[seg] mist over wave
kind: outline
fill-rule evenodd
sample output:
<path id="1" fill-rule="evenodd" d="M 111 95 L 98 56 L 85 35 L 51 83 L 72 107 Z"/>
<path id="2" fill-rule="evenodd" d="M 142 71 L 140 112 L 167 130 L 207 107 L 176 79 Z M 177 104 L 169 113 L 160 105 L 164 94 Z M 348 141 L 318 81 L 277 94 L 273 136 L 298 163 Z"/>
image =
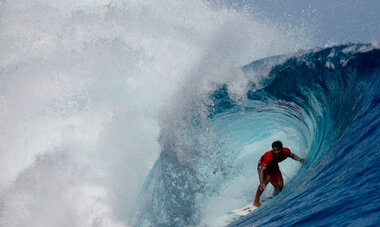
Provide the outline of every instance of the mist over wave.
<path id="1" fill-rule="evenodd" d="M 248 76 L 241 72 L 240 66 L 264 57 L 293 52 L 310 45 L 301 29 L 286 30 L 280 25 L 256 19 L 251 15 L 203 1 L 192 1 L 188 3 L 167 0 L 158 2 L 154 1 L 21 1 L 0 1 L 0 93 L 0 191 L 1 209 L 0 222 L 2 226 L 128 226 L 137 216 L 129 216 L 137 209 L 135 202 L 149 174 L 159 156 L 170 154 L 161 142 L 172 136 L 181 138 L 182 129 L 200 133 L 206 141 L 215 155 L 224 146 L 212 138 L 218 137 L 204 128 L 180 127 L 178 118 L 186 117 L 186 112 L 199 113 L 199 121 L 209 118 L 198 102 L 222 83 L 230 83 L 230 91 L 236 101 L 244 101 L 244 95 L 249 81 L 260 81 L 263 75 L 252 74 Z M 183 153 L 185 163 L 189 163 L 191 154 L 177 150 L 175 154 Z M 216 173 L 224 173 L 219 168 Z"/>

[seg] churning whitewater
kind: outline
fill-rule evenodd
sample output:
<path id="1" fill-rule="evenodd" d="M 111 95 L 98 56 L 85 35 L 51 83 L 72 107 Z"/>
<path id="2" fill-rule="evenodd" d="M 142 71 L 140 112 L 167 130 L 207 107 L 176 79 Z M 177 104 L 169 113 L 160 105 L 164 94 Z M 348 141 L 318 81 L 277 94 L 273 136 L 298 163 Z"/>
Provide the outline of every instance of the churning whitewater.
<path id="1" fill-rule="evenodd" d="M 251 226 L 338 225 L 369 226 L 379 224 L 379 161 L 379 71 L 380 59 L 379 46 L 375 44 L 343 44 L 314 49 L 313 35 L 302 25 L 288 25 L 265 18 L 253 7 L 229 7 L 218 1 L 124 1 L 114 0 L 74 1 L 38 0 L 32 1 L 0 1 L 0 226 Z M 261 155 L 270 149 L 270 143 L 279 139 L 294 152 L 308 161 L 303 165 L 290 161 L 279 163 L 286 184 L 283 191 L 246 218 L 231 217 L 227 212 L 252 202 L 258 183 L 256 164 Z M 262 198 L 270 198 L 274 188 L 268 188 Z"/>

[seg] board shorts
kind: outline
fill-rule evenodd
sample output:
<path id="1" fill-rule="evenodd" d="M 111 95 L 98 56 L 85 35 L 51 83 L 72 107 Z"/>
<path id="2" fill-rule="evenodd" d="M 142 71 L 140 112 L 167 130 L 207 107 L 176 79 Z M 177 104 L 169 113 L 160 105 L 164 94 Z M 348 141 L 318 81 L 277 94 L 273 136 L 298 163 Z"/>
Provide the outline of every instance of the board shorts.
<path id="1" fill-rule="evenodd" d="M 266 170 L 264 170 L 264 174 L 263 178 L 266 179 L 269 174 L 270 179 L 270 183 L 275 187 L 276 187 L 276 185 L 279 180 L 283 181 L 282 175 L 278 167 L 273 171 L 269 172 Z M 258 173 L 259 175 L 260 173 L 261 167 L 261 163 L 258 163 L 257 169 Z"/>

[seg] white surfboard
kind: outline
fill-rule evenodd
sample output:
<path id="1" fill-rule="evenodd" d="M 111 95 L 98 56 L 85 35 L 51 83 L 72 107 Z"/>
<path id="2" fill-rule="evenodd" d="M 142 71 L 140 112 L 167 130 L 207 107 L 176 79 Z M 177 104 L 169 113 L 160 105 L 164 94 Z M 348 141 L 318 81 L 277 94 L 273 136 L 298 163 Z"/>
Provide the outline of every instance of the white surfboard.
<path id="1" fill-rule="evenodd" d="M 238 216 L 243 216 L 247 215 L 257 209 L 259 207 L 254 206 L 252 201 L 252 203 L 248 204 L 245 206 L 241 208 L 228 212 L 230 214 L 232 214 Z M 265 198 L 261 201 L 261 206 L 269 200 L 273 198 L 272 196 Z"/>
<path id="2" fill-rule="evenodd" d="M 237 209 L 230 212 L 228 213 L 239 216 L 243 216 L 247 215 L 256 209 L 257 209 L 256 205 L 255 207 L 252 203 L 247 205 L 242 208 Z"/>

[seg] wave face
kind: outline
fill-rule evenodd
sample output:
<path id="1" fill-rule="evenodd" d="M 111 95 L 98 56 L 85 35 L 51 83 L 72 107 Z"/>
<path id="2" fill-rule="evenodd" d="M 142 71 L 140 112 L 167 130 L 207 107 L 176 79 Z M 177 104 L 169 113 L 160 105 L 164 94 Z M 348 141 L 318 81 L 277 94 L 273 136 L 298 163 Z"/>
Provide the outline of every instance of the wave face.
<path id="1" fill-rule="evenodd" d="M 363 43 L 337 46 L 300 53 L 294 56 L 278 56 L 256 61 L 241 68 L 247 79 L 254 75 L 260 82 L 250 80 L 242 96 L 236 95 L 228 82 L 216 84 L 214 91 L 199 95 L 191 94 L 195 97 L 173 111 L 161 122 L 160 142 L 162 151 L 159 158 L 146 181 L 138 201 L 139 210 L 134 213 L 136 225 L 145 226 L 181 226 L 196 225 L 217 226 L 226 225 L 247 226 L 272 225 L 276 226 L 301 225 L 341 225 L 370 226 L 380 222 L 379 169 L 380 150 L 378 145 L 380 141 L 380 49 Z M 285 188 L 279 195 L 269 201 L 248 218 L 235 220 L 228 216 L 227 212 L 252 201 L 258 184 L 256 164 L 261 155 L 270 148 L 270 143 L 278 138 L 296 154 L 308 160 L 302 167 L 298 162 L 287 160 L 279 164 L 284 176 Z M 273 189 L 269 188 L 262 197 L 269 197 Z M 183 94 L 191 93 L 184 88 Z"/>

